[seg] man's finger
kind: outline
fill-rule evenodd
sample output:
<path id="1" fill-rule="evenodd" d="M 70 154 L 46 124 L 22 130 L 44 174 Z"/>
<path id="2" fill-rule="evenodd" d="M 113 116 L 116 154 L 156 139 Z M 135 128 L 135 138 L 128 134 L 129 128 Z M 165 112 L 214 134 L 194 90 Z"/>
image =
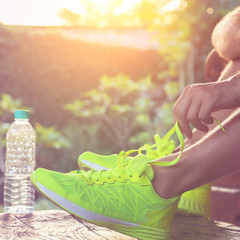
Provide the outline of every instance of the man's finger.
<path id="1" fill-rule="evenodd" d="M 213 119 L 211 116 L 210 118 L 202 120 L 203 123 L 208 124 L 212 124 L 214 120 Z"/>
<path id="2" fill-rule="evenodd" d="M 188 87 L 185 87 L 182 93 L 176 102 L 173 108 L 173 112 L 175 116 L 179 114 L 176 114 L 180 111 L 179 110 L 186 99 L 186 97 L 191 87 L 190 86 L 186 86 Z M 176 121 L 175 117 L 174 120 Z"/>
<path id="3" fill-rule="evenodd" d="M 198 119 L 194 120 L 191 120 L 191 124 L 197 129 L 204 132 L 208 132 L 208 127 Z"/>
<path id="4" fill-rule="evenodd" d="M 210 121 L 211 115 L 211 111 L 209 107 L 204 104 L 204 107 L 201 107 L 199 113 L 199 119 L 204 122 L 206 121 Z"/>
<path id="5" fill-rule="evenodd" d="M 187 119 L 182 120 L 184 121 L 179 120 L 179 127 L 182 133 L 183 134 L 189 139 L 193 138 L 192 137 L 192 131 L 190 127 L 190 124 Z"/>

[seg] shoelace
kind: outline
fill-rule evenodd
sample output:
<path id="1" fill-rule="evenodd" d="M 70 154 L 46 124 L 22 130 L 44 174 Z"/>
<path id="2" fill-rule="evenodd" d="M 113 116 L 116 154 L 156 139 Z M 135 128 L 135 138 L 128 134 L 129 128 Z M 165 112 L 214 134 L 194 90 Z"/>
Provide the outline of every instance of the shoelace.
<path id="1" fill-rule="evenodd" d="M 143 145 L 145 146 L 138 148 L 140 149 L 133 149 L 126 152 L 125 151 L 121 151 L 118 156 L 117 168 L 115 169 L 106 170 L 94 171 L 93 170 L 87 171 L 80 171 L 83 176 L 87 180 L 91 182 L 93 179 L 97 181 L 102 177 L 109 179 L 114 175 L 115 175 L 115 177 L 121 178 L 125 162 L 125 159 L 131 154 L 137 152 L 140 154 L 144 151 L 153 150 L 151 149 L 157 148 L 162 144 L 163 144 L 167 141 L 169 141 L 170 137 L 175 133 L 177 134 L 181 147 L 180 151 L 178 155 L 174 160 L 169 162 L 163 161 L 157 161 L 157 159 L 151 160 L 147 163 L 151 165 L 166 166 L 171 166 L 176 164 L 179 160 L 181 156 L 184 149 L 184 139 L 182 134 L 179 128 L 178 121 L 177 121 L 173 128 L 169 130 L 169 131 L 162 139 L 158 140 L 155 144 L 151 145 Z M 216 118 L 213 118 L 218 124 L 221 127 L 222 131 L 226 131 L 225 130 L 220 123 Z M 129 177 L 130 176 L 132 175 L 131 170 L 127 169 Z M 143 169 L 139 169 L 139 173 L 141 174 L 142 170 Z M 72 173 L 78 173 L 79 171 L 75 172 Z"/>
<path id="2" fill-rule="evenodd" d="M 158 134 L 154 135 L 155 144 L 157 145 L 155 149 L 149 149 L 146 151 L 146 155 L 149 160 L 160 158 L 171 154 L 174 150 L 176 146 L 174 141 L 173 141 L 169 139 L 162 144 L 161 143 L 161 139 L 159 135 Z M 151 146 L 148 144 L 143 145 L 147 147 Z M 141 152 L 140 150 L 139 155 Z"/>
<path id="3" fill-rule="evenodd" d="M 179 154 L 174 160 L 169 162 L 161 161 L 156 161 L 156 159 L 149 161 L 148 163 L 152 165 L 167 166 L 171 166 L 176 164 L 179 160 L 181 156 L 184 149 L 184 139 L 179 127 L 178 121 L 177 121 L 172 129 L 170 129 L 168 133 L 161 139 L 157 141 L 156 142 L 155 144 L 151 145 L 143 145 L 145 146 L 138 148 L 140 149 L 135 149 L 127 151 L 128 152 L 121 151 L 118 156 L 118 161 L 117 165 L 121 172 L 124 165 L 124 161 L 128 155 L 129 155 L 135 152 L 138 152 L 139 155 L 143 151 L 153 150 L 155 148 L 157 148 L 163 144 L 170 139 L 171 136 L 176 132 L 177 135 L 180 143 L 181 147 Z M 224 133 L 225 131 L 225 130 L 221 124 L 216 118 L 212 117 L 217 123 L 221 128 Z"/>
<path id="4" fill-rule="evenodd" d="M 160 145 L 163 144 L 167 141 L 168 141 L 171 136 L 176 132 L 177 135 L 181 146 L 181 149 L 179 154 L 176 159 L 170 162 L 158 161 L 153 160 L 149 161 L 150 164 L 155 165 L 166 166 L 170 166 L 176 164 L 179 160 L 182 154 L 184 147 L 184 139 L 182 134 L 180 130 L 178 125 L 178 121 L 177 121 L 173 128 L 169 130 L 169 131 L 159 142 L 158 140 L 155 144 L 148 146 L 150 145 L 143 145 L 145 146 L 138 148 L 140 149 L 133 149 L 126 152 L 125 151 L 121 151 L 118 156 L 118 161 L 117 165 L 121 173 L 124 165 L 124 161 L 126 158 L 126 157 L 135 152 L 142 153 L 142 151 L 153 150 L 151 149 L 156 148 Z"/>

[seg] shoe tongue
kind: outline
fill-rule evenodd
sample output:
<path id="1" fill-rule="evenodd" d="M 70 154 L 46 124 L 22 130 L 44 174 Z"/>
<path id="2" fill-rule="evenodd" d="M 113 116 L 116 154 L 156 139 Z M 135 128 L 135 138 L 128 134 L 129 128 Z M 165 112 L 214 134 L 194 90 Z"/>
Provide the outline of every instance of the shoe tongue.
<path id="1" fill-rule="evenodd" d="M 133 172 L 139 172 L 137 173 L 141 174 L 145 173 L 151 181 L 154 177 L 154 172 L 151 165 L 147 163 L 149 163 L 149 161 L 145 155 L 141 154 L 140 154 L 135 157 L 134 157 L 130 160 L 128 164 L 128 168 Z"/>

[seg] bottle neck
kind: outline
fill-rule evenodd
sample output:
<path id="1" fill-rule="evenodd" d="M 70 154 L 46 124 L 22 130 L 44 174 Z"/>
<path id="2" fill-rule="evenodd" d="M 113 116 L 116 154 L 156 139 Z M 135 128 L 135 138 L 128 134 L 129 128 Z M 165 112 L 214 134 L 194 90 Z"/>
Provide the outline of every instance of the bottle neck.
<path id="1" fill-rule="evenodd" d="M 29 122 L 29 119 L 15 119 L 14 118 L 15 122 L 17 121 L 18 122 Z"/>

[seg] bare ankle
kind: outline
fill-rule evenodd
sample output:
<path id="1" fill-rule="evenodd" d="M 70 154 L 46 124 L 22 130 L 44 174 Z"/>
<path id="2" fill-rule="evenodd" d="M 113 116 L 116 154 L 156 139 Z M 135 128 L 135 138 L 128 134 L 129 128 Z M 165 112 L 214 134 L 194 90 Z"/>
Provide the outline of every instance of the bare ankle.
<path id="1" fill-rule="evenodd" d="M 180 195 L 180 191 L 179 186 L 177 183 L 176 179 L 172 177 L 172 173 L 170 176 L 169 173 L 169 168 L 171 168 L 172 167 L 153 166 L 154 172 L 155 172 L 155 176 L 152 182 L 153 187 L 156 193 L 161 197 L 165 199 L 167 199 Z"/>

